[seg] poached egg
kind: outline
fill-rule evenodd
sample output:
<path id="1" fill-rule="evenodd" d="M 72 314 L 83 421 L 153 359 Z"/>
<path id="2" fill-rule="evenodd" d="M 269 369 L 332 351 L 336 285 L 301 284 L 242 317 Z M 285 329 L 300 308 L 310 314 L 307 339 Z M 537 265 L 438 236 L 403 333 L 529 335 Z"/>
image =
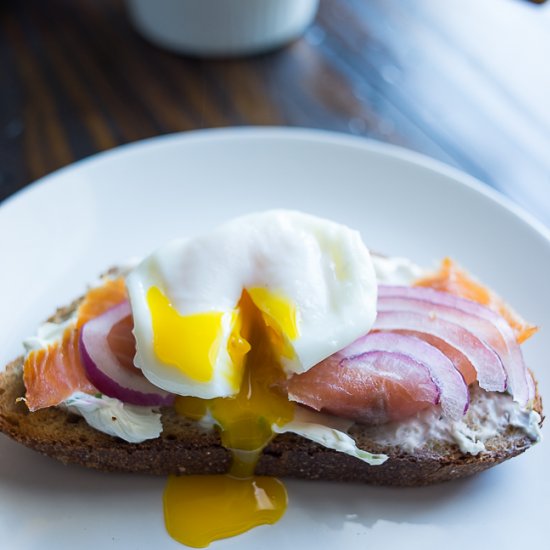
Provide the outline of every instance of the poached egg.
<path id="1" fill-rule="evenodd" d="M 172 393 L 206 399 L 233 396 L 239 392 L 244 374 L 244 359 L 250 349 L 251 318 L 248 309 L 257 309 L 268 332 L 272 347 L 286 376 L 305 371 L 367 332 L 375 321 L 377 292 L 376 277 L 371 257 L 358 232 L 337 223 L 294 211 L 275 210 L 237 218 L 206 234 L 193 238 L 175 240 L 151 254 L 127 277 L 127 287 L 132 308 L 137 349 L 135 363 L 153 384 Z M 242 304 L 246 300 L 251 307 Z"/>

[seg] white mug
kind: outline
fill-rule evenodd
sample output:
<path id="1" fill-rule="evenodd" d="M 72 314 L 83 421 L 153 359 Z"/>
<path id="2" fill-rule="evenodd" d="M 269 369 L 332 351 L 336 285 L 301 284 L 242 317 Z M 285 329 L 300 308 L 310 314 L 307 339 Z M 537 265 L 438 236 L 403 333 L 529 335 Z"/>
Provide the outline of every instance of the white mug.
<path id="1" fill-rule="evenodd" d="M 128 10 L 136 28 L 150 41 L 160 46 L 179 53 L 206 56 L 234 56 L 259 53 L 276 48 L 299 37 L 315 17 L 320 0 L 127 0 Z"/>

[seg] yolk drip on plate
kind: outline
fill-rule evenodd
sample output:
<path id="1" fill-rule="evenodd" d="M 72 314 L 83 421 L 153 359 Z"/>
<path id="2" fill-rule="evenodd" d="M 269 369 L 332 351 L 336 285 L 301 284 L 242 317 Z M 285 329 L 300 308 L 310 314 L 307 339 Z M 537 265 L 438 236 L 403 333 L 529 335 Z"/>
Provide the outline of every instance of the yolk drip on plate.
<path id="1" fill-rule="evenodd" d="M 165 522 L 169 534 L 180 542 L 193 547 L 205 547 L 212 541 L 242 533 L 258 525 L 275 523 L 285 512 L 287 500 L 285 486 L 277 479 L 253 475 L 255 466 L 262 450 L 273 437 L 272 425 L 283 425 L 293 418 L 294 404 L 275 389 L 285 378 L 277 358 L 288 351 L 281 342 L 285 341 L 280 332 L 287 336 L 298 335 L 295 310 L 278 297 L 272 300 L 265 292 L 249 293 L 245 291 L 239 303 L 241 322 L 239 337 L 251 343 L 251 351 L 247 354 L 239 393 L 234 397 L 205 400 L 189 397 L 177 398 L 176 407 L 179 413 L 194 419 L 202 418 L 208 412 L 220 428 L 222 444 L 232 451 L 233 461 L 229 474 L 205 476 L 170 476 L 164 495 Z"/>
<path id="2" fill-rule="evenodd" d="M 212 541 L 240 534 L 258 525 L 275 523 L 282 515 L 286 507 L 286 492 L 282 483 L 275 478 L 254 476 L 248 479 L 242 479 L 229 476 L 174 476 L 169 479 L 164 495 L 164 508 L 166 528 L 174 539 L 184 544 L 197 548 L 206 547 Z"/>

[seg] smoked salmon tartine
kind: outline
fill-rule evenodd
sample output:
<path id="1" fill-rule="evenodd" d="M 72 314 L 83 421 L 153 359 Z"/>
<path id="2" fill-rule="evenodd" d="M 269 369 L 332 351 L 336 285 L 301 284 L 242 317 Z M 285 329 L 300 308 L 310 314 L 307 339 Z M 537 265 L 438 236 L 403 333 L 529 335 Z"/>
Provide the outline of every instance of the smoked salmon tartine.
<path id="1" fill-rule="evenodd" d="M 55 316 L 26 341 L 26 354 L 3 374 L 0 428 L 15 439 L 61 460 L 108 470 L 126 470 L 170 474 L 203 474 L 171 477 L 165 495 L 165 515 L 168 532 L 183 543 L 197 547 L 256 525 L 277 521 L 287 504 L 283 485 L 263 475 L 354 480 L 393 485 L 422 485 L 470 475 L 521 452 L 540 439 L 542 406 L 536 383 L 522 356 L 521 344 L 537 331 L 498 296 L 448 257 L 436 269 L 423 269 L 407 259 L 371 254 L 356 231 L 334 222 L 297 212 L 277 210 L 240 217 L 204 235 L 176 240 L 160 248 L 130 270 L 112 269 L 78 301 Z M 49 445 L 34 426 L 40 418 L 56 423 L 75 417 L 79 437 Z M 229 518 L 225 527 L 213 533 L 198 510 L 216 505 Z M 233 516 L 235 490 L 244 503 L 253 501 L 245 519 Z M 258 507 L 258 486 L 271 505 Z M 213 495 L 199 506 L 197 495 L 208 493 L 210 483 Z M 139 466 L 130 457 L 141 455 Z"/>

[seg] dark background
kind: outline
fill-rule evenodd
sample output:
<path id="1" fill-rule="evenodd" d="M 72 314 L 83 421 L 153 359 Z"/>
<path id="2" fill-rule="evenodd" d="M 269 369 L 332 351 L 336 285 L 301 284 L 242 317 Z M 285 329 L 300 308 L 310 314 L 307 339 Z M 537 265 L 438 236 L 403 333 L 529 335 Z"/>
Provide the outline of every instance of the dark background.
<path id="1" fill-rule="evenodd" d="M 198 128 L 243 125 L 287 125 L 331 129 L 402 145 L 459 167 L 511 197 L 550 226 L 550 4 L 537 5 L 518 0 L 323 0 L 315 23 L 300 40 L 280 51 L 241 60 L 202 60 L 182 57 L 153 47 L 133 31 L 121 0 L 13 0 L 0 3 L 0 200 L 51 171 L 99 151 L 155 135 Z"/>

